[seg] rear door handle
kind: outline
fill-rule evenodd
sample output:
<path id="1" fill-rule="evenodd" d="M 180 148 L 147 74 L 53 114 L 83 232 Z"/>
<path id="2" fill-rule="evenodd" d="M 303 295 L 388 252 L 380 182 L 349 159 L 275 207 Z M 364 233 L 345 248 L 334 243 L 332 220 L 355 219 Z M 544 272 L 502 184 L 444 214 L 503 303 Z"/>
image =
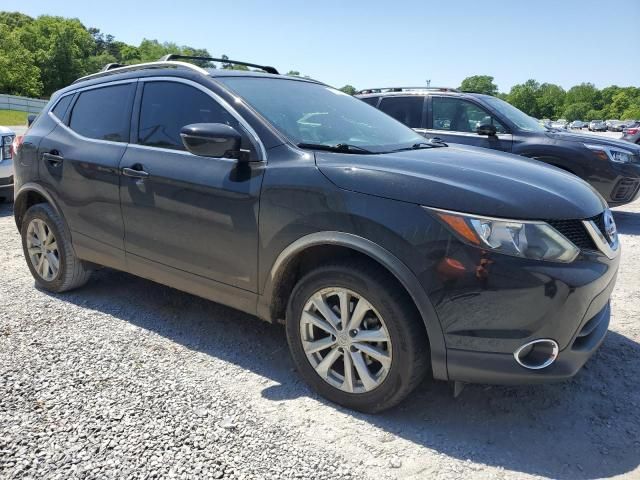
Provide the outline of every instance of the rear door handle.
<path id="1" fill-rule="evenodd" d="M 139 170 L 132 168 L 125 167 L 121 169 L 124 176 L 141 179 L 149 177 L 149 173 L 143 170 Z"/>
<path id="2" fill-rule="evenodd" d="M 41 158 L 48 163 L 53 166 L 58 166 L 62 163 L 64 159 L 63 156 L 59 155 L 58 152 L 52 152 L 48 153 L 44 153 Z"/>

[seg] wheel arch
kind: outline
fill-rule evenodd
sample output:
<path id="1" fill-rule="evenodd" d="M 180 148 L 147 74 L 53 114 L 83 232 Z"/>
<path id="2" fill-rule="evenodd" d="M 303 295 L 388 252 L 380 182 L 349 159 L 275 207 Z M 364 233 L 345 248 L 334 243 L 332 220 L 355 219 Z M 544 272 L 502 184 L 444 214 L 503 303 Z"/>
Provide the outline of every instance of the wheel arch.
<path id="1" fill-rule="evenodd" d="M 428 336 L 433 374 L 436 379 L 448 379 L 446 367 L 446 351 L 443 333 L 436 312 L 427 295 L 414 274 L 400 259 L 384 248 L 368 239 L 350 233 L 331 231 L 310 234 L 296 240 L 280 253 L 268 273 L 262 293 L 258 298 L 257 313 L 260 318 L 272 322 L 280 321 L 284 316 L 292 286 L 299 277 L 298 273 L 300 262 L 313 250 L 324 249 L 330 254 L 338 251 L 366 257 L 383 268 L 398 281 L 410 297 L 422 319 Z"/>
<path id="2" fill-rule="evenodd" d="M 42 185 L 35 183 L 26 183 L 19 189 L 15 196 L 14 207 L 14 217 L 18 230 L 20 230 L 22 225 L 22 221 L 27 210 L 32 206 L 39 203 L 45 203 L 50 204 L 57 214 L 62 217 L 61 212 L 56 202 Z M 67 224 L 63 219 L 63 223 Z"/>
<path id="3" fill-rule="evenodd" d="M 572 174 L 581 177 L 583 173 L 581 168 L 574 165 L 568 166 L 567 164 L 568 162 L 560 157 L 552 155 L 544 154 L 538 155 L 534 153 L 523 153 L 522 155 L 527 157 L 550 165 Z"/>

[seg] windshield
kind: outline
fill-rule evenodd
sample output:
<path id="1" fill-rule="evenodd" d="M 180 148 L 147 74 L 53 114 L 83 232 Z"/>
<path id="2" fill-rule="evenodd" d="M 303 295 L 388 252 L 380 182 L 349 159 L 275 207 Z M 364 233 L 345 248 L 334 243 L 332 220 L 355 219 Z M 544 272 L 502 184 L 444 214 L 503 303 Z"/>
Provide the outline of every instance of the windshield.
<path id="1" fill-rule="evenodd" d="M 495 97 L 484 97 L 484 100 L 492 107 L 507 118 L 522 130 L 533 132 L 542 132 L 547 131 L 545 127 L 541 125 L 533 118 L 506 102 Z"/>
<path id="2" fill-rule="evenodd" d="M 219 77 L 218 80 L 224 83 L 242 97 L 256 110 L 295 144 L 342 146 L 348 145 L 363 149 L 377 153 L 385 152 L 423 142 L 425 138 L 391 117 L 362 101 L 333 88 L 314 83 L 288 79 L 245 77 Z"/>

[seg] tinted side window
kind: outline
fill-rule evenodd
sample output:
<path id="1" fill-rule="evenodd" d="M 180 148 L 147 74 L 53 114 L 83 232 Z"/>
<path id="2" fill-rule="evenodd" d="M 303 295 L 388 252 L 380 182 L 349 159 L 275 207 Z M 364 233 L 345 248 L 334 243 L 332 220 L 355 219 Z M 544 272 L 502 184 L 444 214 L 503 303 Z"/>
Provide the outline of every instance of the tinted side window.
<path id="1" fill-rule="evenodd" d="M 175 82 L 154 81 L 145 83 L 141 106 L 138 137 L 138 143 L 150 146 L 181 150 L 185 149 L 181 140 L 180 131 L 186 125 L 196 123 L 223 123 L 238 129 L 238 121 L 213 99 L 203 92 L 191 86 Z"/>
<path id="2" fill-rule="evenodd" d="M 72 110 L 69 126 L 73 130 L 83 136 L 95 139 L 128 143 L 132 102 L 135 91 L 135 83 L 124 84 L 98 88 L 81 92 Z"/>
<path id="3" fill-rule="evenodd" d="M 359 99 L 366 103 L 367 103 L 375 107 L 377 105 L 379 98 L 380 97 L 367 97 L 365 98 L 361 98 Z"/>
<path id="4" fill-rule="evenodd" d="M 386 97 L 381 99 L 379 109 L 408 126 L 412 128 L 422 128 L 422 116 L 424 100 L 424 96 L 407 96 L 405 97 Z"/>
<path id="5" fill-rule="evenodd" d="M 61 98 L 53 109 L 52 112 L 59 120 L 63 120 L 70 103 L 73 97 L 72 93 Z"/>
<path id="6" fill-rule="evenodd" d="M 434 96 L 432 99 L 432 121 L 433 129 L 463 132 L 475 132 L 480 125 L 491 124 L 495 126 L 498 133 L 506 133 L 506 128 L 488 112 L 474 103 L 459 98 Z"/>

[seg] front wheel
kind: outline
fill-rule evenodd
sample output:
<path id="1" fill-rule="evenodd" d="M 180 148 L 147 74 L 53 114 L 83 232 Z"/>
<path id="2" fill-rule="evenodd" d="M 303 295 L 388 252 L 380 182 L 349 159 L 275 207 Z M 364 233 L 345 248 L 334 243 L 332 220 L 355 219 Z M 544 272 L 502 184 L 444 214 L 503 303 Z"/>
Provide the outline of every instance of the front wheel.
<path id="1" fill-rule="evenodd" d="M 302 278 L 294 289 L 289 303 L 286 321 L 287 338 L 295 365 L 303 378 L 321 395 L 336 403 L 364 412 L 377 412 L 394 406 L 409 394 L 423 378 L 429 367 L 429 348 L 424 326 L 410 298 L 400 286 L 382 270 L 365 262 L 351 262 L 322 267 L 312 271 Z"/>

